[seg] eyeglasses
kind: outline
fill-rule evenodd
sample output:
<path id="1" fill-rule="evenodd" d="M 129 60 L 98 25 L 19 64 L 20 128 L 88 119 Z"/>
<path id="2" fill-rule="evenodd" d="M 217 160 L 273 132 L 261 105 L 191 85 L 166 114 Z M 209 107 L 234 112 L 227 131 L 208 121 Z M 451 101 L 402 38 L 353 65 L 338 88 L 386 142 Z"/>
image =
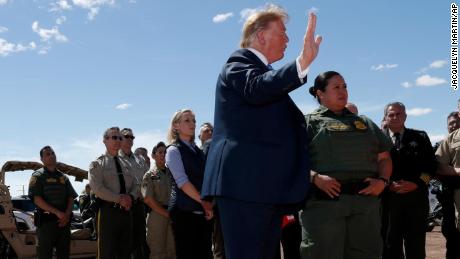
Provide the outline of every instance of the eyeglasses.
<path id="1" fill-rule="evenodd" d="M 126 139 L 130 139 L 134 140 L 135 138 L 135 136 L 129 135 L 124 135 L 126 136 L 122 136 Z"/>
<path id="2" fill-rule="evenodd" d="M 109 138 L 116 141 L 117 140 L 122 141 L 123 138 L 120 136 L 114 136 L 116 135 L 107 137 L 109 140 Z"/>

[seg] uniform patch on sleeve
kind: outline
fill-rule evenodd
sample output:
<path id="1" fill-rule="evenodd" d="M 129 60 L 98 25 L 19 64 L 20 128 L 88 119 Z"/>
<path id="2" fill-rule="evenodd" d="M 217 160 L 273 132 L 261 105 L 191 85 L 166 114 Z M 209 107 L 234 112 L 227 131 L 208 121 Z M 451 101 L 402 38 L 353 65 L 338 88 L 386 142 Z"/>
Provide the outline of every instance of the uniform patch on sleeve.
<path id="1" fill-rule="evenodd" d="M 32 176 L 30 179 L 29 184 L 29 186 L 35 186 L 35 185 L 37 181 L 37 177 L 36 176 Z"/>

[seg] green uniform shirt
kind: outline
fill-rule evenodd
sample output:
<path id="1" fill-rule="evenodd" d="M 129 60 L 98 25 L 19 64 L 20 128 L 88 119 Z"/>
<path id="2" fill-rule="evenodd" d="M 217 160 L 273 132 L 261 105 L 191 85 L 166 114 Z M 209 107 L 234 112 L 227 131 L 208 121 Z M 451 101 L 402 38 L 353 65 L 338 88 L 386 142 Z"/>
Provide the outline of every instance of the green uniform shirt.
<path id="1" fill-rule="evenodd" d="M 167 174 L 166 170 L 160 170 L 154 167 L 154 169 L 145 174 L 142 181 L 142 185 L 141 190 L 143 197 L 151 197 L 161 205 L 165 206 L 168 205 L 170 198 L 172 185 L 171 178 Z"/>
<path id="2" fill-rule="evenodd" d="M 322 105 L 312 113 L 305 115 L 309 140 L 309 147 L 311 170 L 332 176 L 339 180 L 362 180 L 363 178 L 376 176 L 378 172 L 378 164 L 377 159 L 379 153 L 391 150 L 392 144 L 389 138 L 383 134 L 379 127 L 368 118 L 364 116 L 358 116 L 344 109 L 342 114 L 336 114 Z"/>
<path id="3" fill-rule="evenodd" d="M 41 168 L 33 173 L 30 180 L 29 185 L 29 190 L 28 194 L 32 201 L 34 200 L 34 196 L 39 196 L 43 198 L 48 204 L 57 209 L 63 212 L 67 209 L 68 199 L 77 197 L 77 194 L 73 188 L 67 176 L 60 172 L 56 170 L 55 172 L 51 172 L 45 169 L 46 168 Z"/>

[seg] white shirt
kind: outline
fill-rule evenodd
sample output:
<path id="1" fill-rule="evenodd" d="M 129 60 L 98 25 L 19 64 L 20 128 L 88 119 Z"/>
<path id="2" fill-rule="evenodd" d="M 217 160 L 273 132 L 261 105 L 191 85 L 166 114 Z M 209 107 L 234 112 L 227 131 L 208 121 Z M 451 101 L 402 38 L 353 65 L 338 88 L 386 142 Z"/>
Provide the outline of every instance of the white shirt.
<path id="1" fill-rule="evenodd" d="M 301 71 L 300 60 L 299 62 L 300 57 L 300 56 L 296 58 L 296 65 L 298 76 L 302 84 L 304 83 L 304 79 L 309 71 L 309 67 L 308 66 L 305 70 Z M 253 48 L 246 48 L 253 53 L 267 66 L 269 65 L 268 60 L 261 52 Z"/>

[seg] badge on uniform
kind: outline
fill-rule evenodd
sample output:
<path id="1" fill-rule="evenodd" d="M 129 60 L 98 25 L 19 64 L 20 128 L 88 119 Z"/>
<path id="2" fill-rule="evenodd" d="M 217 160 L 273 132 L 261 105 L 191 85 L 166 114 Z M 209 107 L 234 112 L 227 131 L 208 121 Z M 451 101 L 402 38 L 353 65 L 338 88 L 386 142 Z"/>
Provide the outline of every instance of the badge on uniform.
<path id="1" fill-rule="evenodd" d="M 414 148 L 416 148 L 418 145 L 419 144 L 415 141 L 413 141 L 409 143 L 410 146 Z"/>
<path id="2" fill-rule="evenodd" d="M 59 179 L 59 180 L 61 184 L 65 184 L 65 176 L 61 176 Z"/>
<path id="3" fill-rule="evenodd" d="M 328 130 L 335 131 L 349 131 L 351 130 L 351 126 L 348 125 L 340 122 L 335 122 L 331 123 L 328 123 L 327 128 Z"/>
<path id="4" fill-rule="evenodd" d="M 358 120 L 356 121 L 354 121 L 354 126 L 355 124 L 356 129 L 362 130 L 366 130 L 367 128 L 367 127 L 362 121 Z"/>
<path id="5" fill-rule="evenodd" d="M 37 181 L 37 177 L 33 176 L 30 178 L 29 185 L 30 186 L 34 186 L 35 185 Z"/>
<path id="6" fill-rule="evenodd" d="M 46 182 L 51 183 L 55 183 L 58 181 L 54 178 L 50 177 L 46 179 Z"/>

